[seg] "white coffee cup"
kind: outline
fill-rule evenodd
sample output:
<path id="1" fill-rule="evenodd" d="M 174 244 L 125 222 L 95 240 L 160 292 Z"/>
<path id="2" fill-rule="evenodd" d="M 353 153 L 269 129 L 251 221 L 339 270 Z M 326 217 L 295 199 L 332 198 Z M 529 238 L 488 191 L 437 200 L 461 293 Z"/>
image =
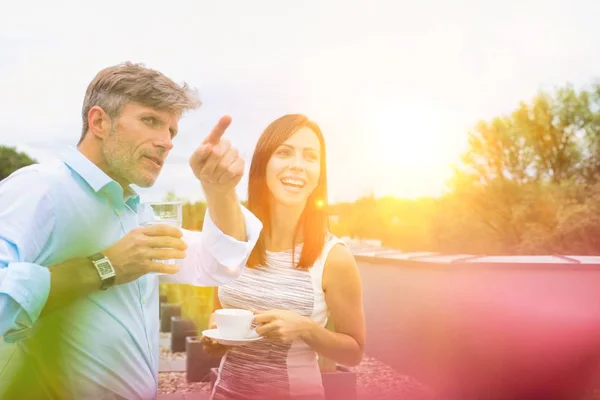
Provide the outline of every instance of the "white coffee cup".
<path id="1" fill-rule="evenodd" d="M 249 335 L 254 317 L 254 315 L 251 311 L 242 309 L 219 309 L 214 312 L 214 321 L 216 324 L 220 336 L 227 339 L 238 339 L 245 338 Z"/>

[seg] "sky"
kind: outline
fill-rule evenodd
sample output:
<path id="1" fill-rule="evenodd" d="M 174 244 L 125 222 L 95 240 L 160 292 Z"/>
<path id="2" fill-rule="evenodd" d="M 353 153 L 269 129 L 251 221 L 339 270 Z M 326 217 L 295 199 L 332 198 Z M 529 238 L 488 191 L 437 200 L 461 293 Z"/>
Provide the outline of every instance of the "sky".
<path id="1" fill-rule="evenodd" d="M 520 102 L 529 100 L 538 92 L 571 83 L 578 87 L 600 81 L 600 0 L 482 0 L 358 1 L 345 0 L 261 1 L 118 1 L 87 2 L 58 0 L 13 2 L 3 6 L 0 28 L 0 145 L 14 146 L 41 161 L 55 157 L 67 146 L 76 146 L 81 130 L 81 107 L 86 87 L 99 69 L 125 61 L 141 62 L 199 90 L 203 106 L 182 118 L 175 146 L 155 186 L 139 190 L 144 201 L 162 200 L 169 190 L 190 201 L 203 200 L 201 188 L 188 166 L 189 156 L 222 115 L 229 114 L 234 119 L 226 135 L 245 157 L 248 171 L 256 140 L 271 121 L 287 113 L 303 113 L 320 125 L 326 138 L 330 202 L 352 201 L 367 194 L 412 198 L 443 195 L 454 164 L 466 149 L 468 131 L 480 120 L 511 112 Z M 242 199 L 246 199 L 247 173 L 237 189 Z"/>

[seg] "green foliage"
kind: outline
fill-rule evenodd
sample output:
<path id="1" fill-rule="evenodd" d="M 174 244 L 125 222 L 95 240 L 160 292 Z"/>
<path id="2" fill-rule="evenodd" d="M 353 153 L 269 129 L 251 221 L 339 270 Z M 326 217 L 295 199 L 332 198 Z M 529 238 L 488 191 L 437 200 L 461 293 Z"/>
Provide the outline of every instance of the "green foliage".
<path id="1" fill-rule="evenodd" d="M 434 251 L 448 253 L 487 254 L 600 254 L 600 84 L 578 92 L 570 84 L 556 90 L 554 94 L 540 93 L 529 103 L 521 102 L 512 114 L 478 122 L 469 134 L 468 148 L 449 183 L 450 194 L 438 199 L 403 200 L 390 198 L 376 199 L 372 197 L 360 199 L 356 203 L 331 206 L 333 232 L 340 236 L 379 239 L 387 246 L 407 251 Z"/>
<path id="2" fill-rule="evenodd" d="M 182 207 L 183 221 L 183 228 L 191 230 L 201 231 L 203 226 L 205 213 L 206 213 L 206 204 L 202 202 L 198 202 L 194 203 L 185 202 Z"/>
<path id="3" fill-rule="evenodd" d="M 15 171 L 21 168 L 33 164 L 38 162 L 31 158 L 26 154 L 22 152 L 18 152 L 15 148 L 3 146 L 0 146 L 0 180 L 3 180 Z"/>
<path id="4" fill-rule="evenodd" d="M 597 192 L 600 154 L 600 88 L 594 85 L 591 89 L 577 91 L 569 84 L 552 94 L 540 93 L 528 104 L 523 101 L 511 115 L 496 118 L 490 123 L 480 122 L 469 137 L 469 149 L 456 170 L 451 184 L 453 197 L 460 200 L 461 223 L 451 223 L 446 227 L 458 236 L 468 230 L 473 240 L 483 242 L 465 247 L 472 252 L 482 252 L 509 254 L 526 253 L 544 253 L 599 254 L 600 247 L 593 238 L 584 239 L 581 235 L 592 234 L 598 226 L 594 202 L 598 199 L 585 194 Z M 464 247 L 456 244 L 449 248 Z"/>
<path id="5" fill-rule="evenodd" d="M 172 202 L 179 201 L 184 202 L 185 200 L 184 198 L 177 196 L 175 192 L 173 191 L 168 191 L 163 200 L 166 202 Z"/>

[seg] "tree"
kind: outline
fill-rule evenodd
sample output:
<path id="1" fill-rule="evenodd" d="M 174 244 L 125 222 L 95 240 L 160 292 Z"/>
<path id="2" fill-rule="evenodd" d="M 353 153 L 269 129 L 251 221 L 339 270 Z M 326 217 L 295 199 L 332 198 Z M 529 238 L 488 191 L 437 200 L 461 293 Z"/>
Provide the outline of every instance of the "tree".
<path id="1" fill-rule="evenodd" d="M 495 118 L 490 122 L 479 122 L 469 136 L 469 147 L 456 170 L 451 182 L 452 196 L 444 202 L 453 205 L 455 217 L 437 218 L 436 224 L 444 226 L 445 232 L 454 232 L 450 235 L 436 234 L 436 243 L 445 247 L 467 249 L 471 246 L 453 242 L 451 237 L 460 238 L 467 232 L 482 243 L 472 243 L 473 249 L 497 252 L 508 254 L 549 252 L 553 249 L 571 249 L 590 253 L 597 244 L 588 242 L 584 245 L 573 245 L 573 239 L 584 232 L 592 234 L 597 218 L 592 217 L 590 204 L 583 190 L 584 186 L 593 187 L 600 171 L 600 85 L 588 90 L 576 91 L 570 84 L 551 94 L 540 92 L 530 103 L 522 102 L 512 114 Z"/>
<path id="2" fill-rule="evenodd" d="M 31 158 L 26 154 L 22 152 L 18 152 L 15 148 L 3 146 L 0 146 L 0 180 L 3 180 L 15 171 L 21 168 L 33 164 L 38 162 Z"/>
<path id="3" fill-rule="evenodd" d="M 585 126 L 584 143 L 584 153 L 586 157 L 583 162 L 582 171 L 586 184 L 593 185 L 600 181 L 600 84 L 596 84 L 590 92 L 590 108 L 596 110 L 590 117 L 589 123 Z"/>
<path id="4" fill-rule="evenodd" d="M 468 140 L 469 148 L 462 158 L 462 171 L 456 171 L 463 175 L 469 175 L 477 178 L 477 183 L 485 185 L 497 180 L 505 180 L 521 183 L 529 182 L 538 178 L 537 174 L 532 168 L 535 162 L 535 151 L 528 144 L 523 127 L 518 126 L 514 118 L 510 117 L 499 117 L 494 119 L 489 123 L 481 120 L 469 134 Z"/>
<path id="5" fill-rule="evenodd" d="M 538 176 L 555 183 L 580 177 L 580 171 L 582 158 L 581 141 L 586 128 L 592 123 L 594 114 L 590 107 L 590 97 L 587 91 L 577 92 L 570 85 L 559 89 L 554 97 L 541 92 L 533 101 L 531 105 L 522 103 L 517 111 L 513 114 L 513 118 L 522 136 L 526 139 L 527 145 L 535 155 L 535 168 Z"/>
<path id="6" fill-rule="evenodd" d="M 177 194 L 173 191 L 168 191 L 163 200 L 166 202 L 177 202 L 175 201 L 184 202 L 185 200 L 185 199 L 176 195 Z"/>
<path id="7" fill-rule="evenodd" d="M 201 231 L 204 223 L 204 219 L 206 211 L 206 203 L 201 202 L 191 203 L 187 202 L 183 204 L 182 210 L 183 218 L 183 223 L 182 227 L 186 229 L 192 230 Z"/>

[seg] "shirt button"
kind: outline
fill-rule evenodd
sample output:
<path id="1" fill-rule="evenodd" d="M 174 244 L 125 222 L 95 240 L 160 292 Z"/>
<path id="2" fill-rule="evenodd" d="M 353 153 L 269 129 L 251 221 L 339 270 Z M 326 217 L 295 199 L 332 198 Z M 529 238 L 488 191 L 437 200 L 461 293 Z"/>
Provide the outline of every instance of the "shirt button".
<path id="1" fill-rule="evenodd" d="M 153 347 L 151 343 L 149 345 L 150 350 L 152 351 L 153 349 Z"/>
<path id="2" fill-rule="evenodd" d="M 147 302 L 145 297 L 143 297 L 142 300 L 142 304 L 144 304 L 145 306 L 146 302 Z"/>

